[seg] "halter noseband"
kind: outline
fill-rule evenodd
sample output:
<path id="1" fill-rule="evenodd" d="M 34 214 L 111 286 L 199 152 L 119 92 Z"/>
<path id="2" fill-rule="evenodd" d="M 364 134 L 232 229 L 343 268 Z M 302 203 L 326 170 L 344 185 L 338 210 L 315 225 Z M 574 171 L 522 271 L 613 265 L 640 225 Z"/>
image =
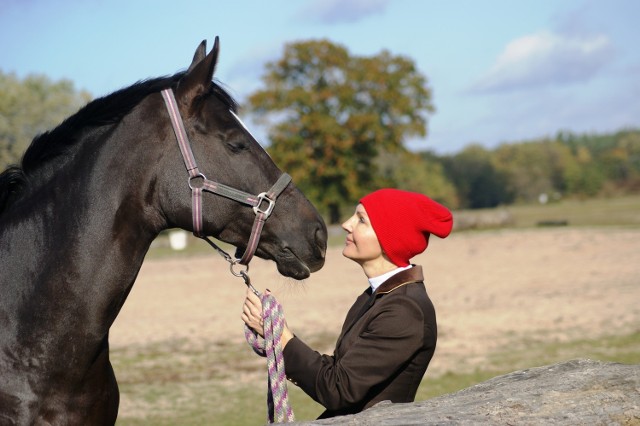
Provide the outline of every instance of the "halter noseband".
<path id="1" fill-rule="evenodd" d="M 248 278 L 244 270 L 238 274 L 233 270 L 233 265 L 238 263 L 247 267 L 257 248 L 263 226 L 275 207 L 276 199 L 288 185 L 292 178 L 284 172 L 268 192 L 263 192 L 257 195 L 253 195 L 214 181 L 208 180 L 204 174 L 199 171 L 191 147 L 172 89 L 168 88 L 161 92 L 164 99 L 185 165 L 189 175 L 188 184 L 192 192 L 192 210 L 194 235 L 205 240 L 223 255 L 231 264 L 231 270 L 234 275 L 245 277 L 245 282 Z M 256 215 L 254 221 L 251 234 L 245 251 L 241 259 L 234 261 L 202 233 L 202 191 L 214 193 L 252 207 Z M 244 127 L 243 123 L 233 114 L 239 122 Z"/>

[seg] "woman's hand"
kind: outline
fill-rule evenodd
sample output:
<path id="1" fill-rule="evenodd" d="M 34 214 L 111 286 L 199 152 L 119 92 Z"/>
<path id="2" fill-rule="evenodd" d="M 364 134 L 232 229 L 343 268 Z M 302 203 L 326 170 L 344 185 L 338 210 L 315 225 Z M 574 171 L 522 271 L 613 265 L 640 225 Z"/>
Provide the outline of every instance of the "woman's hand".
<path id="1" fill-rule="evenodd" d="M 264 325 L 262 317 L 262 303 L 259 297 L 254 294 L 248 287 L 247 289 L 246 296 L 243 307 L 243 312 L 241 317 L 245 324 L 256 332 L 262 337 L 264 337 Z"/>
<path id="2" fill-rule="evenodd" d="M 257 296 L 249 289 L 247 290 L 245 301 L 243 307 L 243 311 L 241 318 L 245 323 L 249 327 L 259 334 L 260 336 L 264 338 L 264 323 L 262 317 L 262 304 L 261 299 Z M 288 327 L 285 319 L 284 321 L 282 334 L 280 340 L 281 347 L 284 348 L 286 345 L 294 336 Z M 266 290 L 265 294 L 270 294 L 269 290 Z"/>

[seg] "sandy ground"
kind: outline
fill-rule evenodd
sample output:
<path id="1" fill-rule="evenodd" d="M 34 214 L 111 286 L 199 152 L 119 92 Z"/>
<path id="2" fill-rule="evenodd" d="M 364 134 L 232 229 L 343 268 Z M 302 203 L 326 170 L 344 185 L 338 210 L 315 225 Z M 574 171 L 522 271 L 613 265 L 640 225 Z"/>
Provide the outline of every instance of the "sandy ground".
<path id="1" fill-rule="evenodd" d="M 541 338 L 559 341 L 613 334 L 622 334 L 640 330 L 640 229 L 594 229 L 550 228 L 544 229 L 453 233 L 447 240 L 432 239 L 428 250 L 413 260 L 424 267 L 427 289 L 436 307 L 440 334 L 436 354 L 430 366 L 430 375 L 480 365 L 494 349 L 519 340 Z M 244 340 L 240 316 L 245 290 L 242 280 L 231 275 L 226 264 L 213 250 L 210 255 L 192 258 L 147 260 L 123 309 L 112 328 L 110 340 L 113 348 L 178 339 L 187 339 L 194 342 L 224 340 L 243 344 Z M 319 335 L 338 335 L 344 316 L 353 301 L 368 285 L 359 266 L 341 256 L 341 247 L 329 248 L 325 267 L 302 283 L 279 276 L 272 262 L 257 260 L 252 262 L 250 276 L 258 290 L 271 289 L 283 306 L 289 326 L 301 337 Z"/>

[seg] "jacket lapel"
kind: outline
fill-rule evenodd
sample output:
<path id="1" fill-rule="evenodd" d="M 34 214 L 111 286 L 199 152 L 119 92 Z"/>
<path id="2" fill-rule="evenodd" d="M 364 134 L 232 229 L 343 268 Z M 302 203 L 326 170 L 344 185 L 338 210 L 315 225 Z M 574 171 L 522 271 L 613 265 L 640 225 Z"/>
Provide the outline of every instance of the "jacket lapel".
<path id="1" fill-rule="evenodd" d="M 422 272 L 422 267 L 419 265 L 415 265 L 411 268 L 403 271 L 391 277 L 378 288 L 375 293 L 371 294 L 371 288 L 369 288 L 359 296 L 347 315 L 340 335 L 336 345 L 336 350 L 343 338 L 348 332 L 367 311 L 374 305 L 376 300 L 383 295 L 387 294 L 404 285 L 416 282 L 421 282 L 424 280 Z"/>

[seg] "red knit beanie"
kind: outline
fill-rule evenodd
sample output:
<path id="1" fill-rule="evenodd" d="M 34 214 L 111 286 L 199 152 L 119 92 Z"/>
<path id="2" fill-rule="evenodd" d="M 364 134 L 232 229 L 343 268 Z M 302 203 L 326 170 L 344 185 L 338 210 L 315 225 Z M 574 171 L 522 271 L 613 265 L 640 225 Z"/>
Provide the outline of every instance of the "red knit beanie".
<path id="1" fill-rule="evenodd" d="M 443 239 L 450 234 L 453 224 L 452 214 L 447 208 L 424 195 L 418 193 L 394 189 L 380 189 L 362 198 L 360 202 L 364 207 L 382 248 L 391 261 L 398 266 L 408 266 L 411 258 L 423 252 L 427 247 L 430 234 L 434 234 Z"/>

